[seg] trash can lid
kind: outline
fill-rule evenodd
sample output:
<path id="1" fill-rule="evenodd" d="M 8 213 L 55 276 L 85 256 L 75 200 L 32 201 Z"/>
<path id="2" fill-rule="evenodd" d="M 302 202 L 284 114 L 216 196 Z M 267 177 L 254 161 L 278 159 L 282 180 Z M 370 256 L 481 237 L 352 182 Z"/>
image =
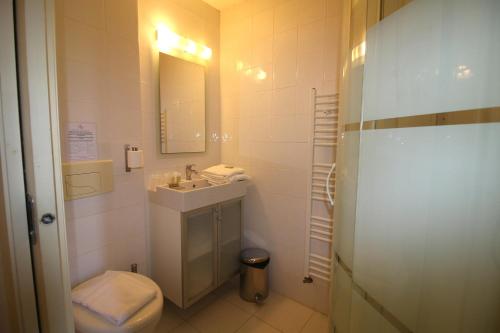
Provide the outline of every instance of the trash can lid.
<path id="1" fill-rule="evenodd" d="M 262 249 L 258 248 L 249 248 L 242 251 L 240 257 L 242 262 L 247 264 L 251 264 L 260 263 L 268 261 L 270 256 L 268 252 Z"/>

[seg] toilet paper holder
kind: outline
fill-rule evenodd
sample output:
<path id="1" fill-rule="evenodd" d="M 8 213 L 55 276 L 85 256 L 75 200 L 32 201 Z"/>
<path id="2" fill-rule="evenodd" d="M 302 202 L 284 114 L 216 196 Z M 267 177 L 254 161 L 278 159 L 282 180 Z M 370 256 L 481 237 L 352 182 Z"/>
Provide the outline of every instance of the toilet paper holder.
<path id="1" fill-rule="evenodd" d="M 128 144 L 127 143 L 124 147 L 125 157 L 125 171 L 130 173 L 132 169 L 141 168 L 143 167 L 143 151 L 138 149 L 138 147 L 132 146 Z"/>

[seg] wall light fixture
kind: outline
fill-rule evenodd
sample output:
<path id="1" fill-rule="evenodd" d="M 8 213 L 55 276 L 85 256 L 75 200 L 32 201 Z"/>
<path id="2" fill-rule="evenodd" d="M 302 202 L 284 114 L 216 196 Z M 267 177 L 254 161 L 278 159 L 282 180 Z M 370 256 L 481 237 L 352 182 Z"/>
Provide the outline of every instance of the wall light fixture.
<path id="1" fill-rule="evenodd" d="M 212 55 L 212 50 L 208 47 L 185 37 L 180 36 L 165 26 L 161 25 L 157 27 L 157 43 L 159 51 L 177 57 L 187 57 L 196 60 L 207 61 L 211 59 Z"/>

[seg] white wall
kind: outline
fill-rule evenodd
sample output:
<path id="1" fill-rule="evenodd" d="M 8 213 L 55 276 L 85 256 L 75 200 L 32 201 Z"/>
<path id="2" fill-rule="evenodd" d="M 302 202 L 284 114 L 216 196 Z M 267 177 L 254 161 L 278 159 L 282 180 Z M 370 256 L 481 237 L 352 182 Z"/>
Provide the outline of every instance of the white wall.
<path id="1" fill-rule="evenodd" d="M 340 1 L 320 0 L 256 1 L 250 0 L 221 12 L 221 76 L 222 110 L 221 118 L 222 132 L 222 162 L 239 165 L 247 169 L 253 180 L 247 196 L 245 210 L 245 245 L 262 247 L 270 251 L 272 257 L 270 268 L 271 288 L 323 312 L 328 310 L 328 288 L 321 280 L 311 284 L 303 284 L 304 270 L 307 183 L 309 158 L 310 92 L 313 87 L 318 88 L 320 93 L 337 93 L 338 66 L 337 62 L 340 33 Z"/>
<path id="2" fill-rule="evenodd" d="M 132 263 L 138 263 L 140 272 L 146 270 L 145 204 L 144 197 L 143 174 L 141 170 L 125 173 L 123 144 L 142 145 L 142 121 L 140 109 L 138 36 L 137 31 L 137 4 L 135 0 L 58 0 L 57 5 L 57 19 L 59 82 L 59 103 L 61 118 L 63 158 L 67 162 L 65 131 L 67 122 L 81 121 L 97 123 L 98 159 L 112 159 L 114 164 L 114 191 L 103 195 L 66 202 L 67 229 L 72 283 L 76 284 L 107 269 L 129 270 Z"/>
<path id="3" fill-rule="evenodd" d="M 76 284 L 107 269 L 129 270 L 132 263 L 138 263 L 140 272 L 148 274 L 147 235 L 147 204 L 145 183 L 152 172 L 176 169 L 182 171 L 186 163 L 196 163 L 198 168 L 204 168 L 220 162 L 220 151 L 218 137 L 220 120 L 219 111 L 219 12 L 200 0 L 180 1 L 90 0 L 57 0 L 57 20 L 60 112 L 62 134 L 67 122 L 92 122 L 97 124 L 98 159 L 112 159 L 114 164 L 114 191 L 103 195 L 66 202 L 66 209 L 72 283 Z M 206 69 L 207 94 L 207 152 L 195 154 L 177 154 L 165 156 L 159 154 L 158 56 L 155 38 L 155 28 L 160 21 L 182 35 L 207 45 L 213 49 L 213 57 Z M 143 148 L 145 153 L 145 169 L 125 173 L 123 144 L 132 144 Z M 62 146 L 66 157 L 67 142 L 63 136 Z"/>
<path id="4" fill-rule="evenodd" d="M 219 72 L 219 12 L 200 0 L 140 0 L 139 5 L 139 37 L 141 106 L 143 126 L 143 138 L 145 154 L 145 173 L 146 181 L 150 174 L 160 171 L 175 170 L 184 173 L 185 165 L 195 163 L 197 171 L 220 162 L 220 144 L 218 139 L 220 128 L 220 95 Z M 158 67 L 159 59 L 156 44 L 156 28 L 159 24 L 163 24 L 178 34 L 210 47 L 213 53 L 212 58 L 207 64 L 205 73 L 206 91 L 206 153 L 175 154 L 161 155 L 159 151 L 159 94 Z"/>

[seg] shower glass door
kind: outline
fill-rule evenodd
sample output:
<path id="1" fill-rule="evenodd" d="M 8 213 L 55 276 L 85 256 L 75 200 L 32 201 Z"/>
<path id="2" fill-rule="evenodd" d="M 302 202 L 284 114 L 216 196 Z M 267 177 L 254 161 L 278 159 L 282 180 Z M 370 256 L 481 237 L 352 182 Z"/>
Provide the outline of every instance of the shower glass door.
<path id="1" fill-rule="evenodd" d="M 350 7 L 349 56 L 342 85 L 345 89 L 343 143 L 339 148 L 346 160 L 338 167 L 345 169 L 343 187 L 337 187 L 336 222 L 341 231 L 337 232 L 335 284 L 332 300 L 332 317 L 336 332 L 500 332 L 500 159 L 500 38 L 500 2 L 493 0 L 466 1 L 415 0 L 370 26 L 370 1 L 353 1 Z M 362 35 L 364 23 L 367 28 L 365 48 L 357 50 L 358 35 Z M 355 68 L 358 58 L 362 64 Z"/>

